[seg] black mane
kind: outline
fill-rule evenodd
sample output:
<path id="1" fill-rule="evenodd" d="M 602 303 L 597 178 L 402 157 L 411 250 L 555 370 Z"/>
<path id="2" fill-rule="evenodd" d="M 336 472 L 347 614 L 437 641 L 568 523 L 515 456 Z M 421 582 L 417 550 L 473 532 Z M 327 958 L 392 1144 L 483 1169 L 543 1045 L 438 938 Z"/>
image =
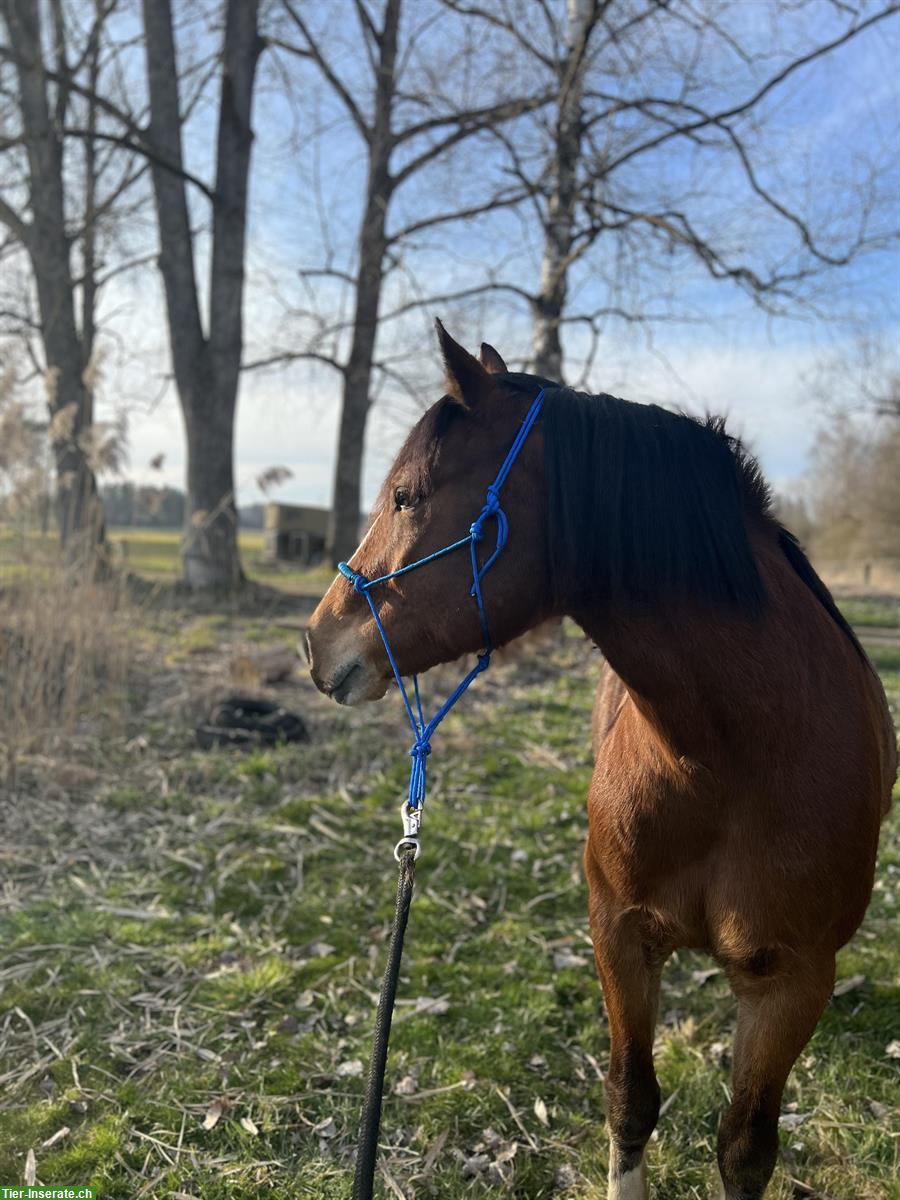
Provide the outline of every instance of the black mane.
<path id="1" fill-rule="evenodd" d="M 856 635 L 793 535 L 772 516 L 770 492 L 757 462 L 738 439 L 726 433 L 722 417 L 709 416 L 702 420 L 653 405 L 641 405 L 603 394 L 590 396 L 526 374 L 508 373 L 503 379 L 516 390 L 534 394 L 543 386 L 548 394 L 541 414 L 544 433 L 551 571 L 559 598 L 578 598 L 623 611 L 683 598 L 729 606 L 751 617 L 759 614 L 765 602 L 765 591 L 748 541 L 747 521 L 768 521 L 789 564 L 865 661 L 869 661 Z"/>
<path id="2" fill-rule="evenodd" d="M 770 496 L 757 463 L 736 438 L 726 433 L 721 418 L 697 419 L 653 405 L 636 404 L 604 394 L 591 396 L 556 386 L 548 392 L 543 411 L 551 570 L 559 592 L 616 608 L 634 608 L 682 598 L 728 606 L 752 616 L 760 612 L 766 596 L 748 540 L 747 520 L 769 518 Z M 523 387 L 526 376 L 508 377 L 514 387 Z M 532 380 L 528 391 L 544 383 Z"/>

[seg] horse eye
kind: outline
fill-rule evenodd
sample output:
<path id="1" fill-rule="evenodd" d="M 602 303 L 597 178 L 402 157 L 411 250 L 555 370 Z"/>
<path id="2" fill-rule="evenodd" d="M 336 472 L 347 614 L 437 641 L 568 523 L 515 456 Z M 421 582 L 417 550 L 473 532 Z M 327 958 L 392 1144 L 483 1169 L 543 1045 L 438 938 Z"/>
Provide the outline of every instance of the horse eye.
<path id="1" fill-rule="evenodd" d="M 394 492 L 395 510 L 407 509 L 411 507 L 411 498 L 408 489 L 401 487 L 397 487 Z"/>

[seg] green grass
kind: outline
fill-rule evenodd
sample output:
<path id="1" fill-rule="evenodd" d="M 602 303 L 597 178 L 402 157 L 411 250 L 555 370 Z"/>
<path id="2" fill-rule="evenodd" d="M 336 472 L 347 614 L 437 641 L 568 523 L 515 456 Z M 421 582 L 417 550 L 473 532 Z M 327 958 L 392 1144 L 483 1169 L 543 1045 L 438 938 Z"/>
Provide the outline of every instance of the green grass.
<path id="1" fill-rule="evenodd" d="M 331 706 L 302 681 L 281 699 L 302 709 L 313 727 L 312 743 L 252 754 L 200 753 L 191 745 L 190 728 L 159 714 L 113 736 L 80 734 L 65 751 L 65 768 L 49 787 L 37 762 L 14 803 L 4 797 L 0 1054 L 0 1182 L 21 1181 L 29 1148 L 43 1184 L 93 1183 L 103 1198 L 191 1196 L 237 1200 L 345 1199 L 377 992 L 392 909 L 397 811 L 407 774 L 398 700 L 350 713 Z M 523 657 L 491 672 L 447 721 L 429 766 L 429 810 L 392 1043 L 382 1138 L 384 1162 L 399 1191 L 382 1181 L 382 1194 L 448 1200 L 506 1194 L 524 1199 L 604 1196 L 606 1155 L 601 1074 L 609 1045 L 600 994 L 591 966 L 580 858 L 585 831 L 589 714 L 598 661 L 577 638 L 545 659 Z M 883 1200 L 898 1196 L 898 1064 L 884 1050 L 898 1036 L 900 825 L 897 807 L 884 835 L 876 892 L 864 926 L 840 959 L 839 977 L 864 976 L 862 984 L 833 1002 L 789 1083 L 784 1105 L 807 1118 L 781 1139 L 785 1158 L 770 1193 L 777 1200 L 795 1195 L 789 1176 L 836 1200 Z M 682 951 L 666 967 L 656 1060 L 667 1108 L 650 1151 L 655 1196 L 675 1200 L 711 1195 L 716 1127 L 730 1084 L 720 1045 L 729 1043 L 735 1010 L 721 976 L 699 985 L 692 974 L 710 961 Z M 159 633 L 156 657 L 202 673 L 217 637 L 209 622 Z M 900 709 L 900 657 L 893 647 L 872 649 L 896 710 Z M 149 737 L 146 750 L 128 741 L 138 731 Z M 46 1150 L 41 1145 L 67 1126 L 69 1133 Z M 480 1153 L 489 1167 L 471 1175 Z"/>
<path id="2" fill-rule="evenodd" d="M 888 628 L 900 628 L 900 597 L 839 597 L 838 601 L 843 613 L 852 624 L 859 628 L 870 626 Z"/>
<path id="3" fill-rule="evenodd" d="M 176 530 L 113 529 L 109 530 L 109 539 L 118 557 L 128 568 L 152 582 L 170 582 L 180 578 L 180 560 L 181 532 Z M 243 566 L 249 578 L 274 585 L 289 592 L 320 594 L 333 575 L 332 570 L 297 568 L 269 561 L 265 554 L 264 532 L 255 530 L 242 530 L 239 534 L 239 545 Z"/>

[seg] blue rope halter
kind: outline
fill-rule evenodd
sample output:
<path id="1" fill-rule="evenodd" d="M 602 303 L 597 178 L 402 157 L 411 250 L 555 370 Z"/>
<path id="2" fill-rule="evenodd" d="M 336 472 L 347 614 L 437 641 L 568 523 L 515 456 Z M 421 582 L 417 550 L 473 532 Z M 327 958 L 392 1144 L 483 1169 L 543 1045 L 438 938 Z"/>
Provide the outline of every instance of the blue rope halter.
<path id="1" fill-rule="evenodd" d="M 396 570 L 370 580 L 344 562 L 338 563 L 338 570 L 367 601 L 382 641 L 415 739 L 409 753 L 412 760 L 408 796 L 401 809 L 405 834 L 394 850 L 397 858 L 402 847 L 412 847 L 417 858 L 420 850 L 418 836 L 426 795 L 427 778 L 426 761 L 431 751 L 430 737 L 447 714 L 459 700 L 477 676 L 489 668 L 493 646 L 491 640 L 482 587 L 483 578 L 495 562 L 506 544 L 509 530 L 508 520 L 500 504 L 500 492 L 541 410 L 545 395 L 542 388 L 529 409 L 494 481 L 488 488 L 486 501 L 466 536 L 426 556 Z M 417 675 L 413 677 L 413 697 L 412 701 L 398 669 L 389 641 L 371 593 L 372 588 L 417 569 L 464 546 L 469 546 L 472 571 L 471 594 L 476 602 L 481 627 L 483 648 L 472 668 L 429 720 L 425 720 Z M 496 547 L 481 567 L 477 562 L 477 546 L 483 537 L 485 524 L 491 517 L 497 521 Z"/>

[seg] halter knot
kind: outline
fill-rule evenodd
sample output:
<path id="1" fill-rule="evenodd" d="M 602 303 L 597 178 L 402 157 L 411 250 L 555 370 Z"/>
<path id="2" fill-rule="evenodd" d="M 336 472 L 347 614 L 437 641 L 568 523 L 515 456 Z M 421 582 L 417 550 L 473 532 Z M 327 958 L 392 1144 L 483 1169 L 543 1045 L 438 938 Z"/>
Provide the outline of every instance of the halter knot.
<path id="1" fill-rule="evenodd" d="M 408 788 L 408 805 L 410 810 L 421 810 L 424 804 L 427 785 L 427 774 L 426 761 L 431 751 L 431 746 L 426 733 L 423 731 L 418 734 L 409 754 L 413 761 Z"/>
<path id="2" fill-rule="evenodd" d="M 431 753 L 431 749 L 430 741 L 426 738 L 418 738 L 409 751 L 409 756 L 418 759 L 426 758 Z"/>
<path id="3" fill-rule="evenodd" d="M 357 594 L 364 595 L 371 583 L 366 576 L 361 573 L 354 571 L 347 563 L 342 561 L 338 565 L 338 570 L 352 585 Z"/>
<path id="4" fill-rule="evenodd" d="M 495 485 L 490 485 L 487 490 L 487 500 L 475 521 L 470 528 L 470 534 L 475 541 L 479 541 L 483 536 L 483 525 L 491 517 L 498 517 L 498 542 L 500 531 L 505 523 L 505 517 L 500 505 L 499 491 Z"/>

